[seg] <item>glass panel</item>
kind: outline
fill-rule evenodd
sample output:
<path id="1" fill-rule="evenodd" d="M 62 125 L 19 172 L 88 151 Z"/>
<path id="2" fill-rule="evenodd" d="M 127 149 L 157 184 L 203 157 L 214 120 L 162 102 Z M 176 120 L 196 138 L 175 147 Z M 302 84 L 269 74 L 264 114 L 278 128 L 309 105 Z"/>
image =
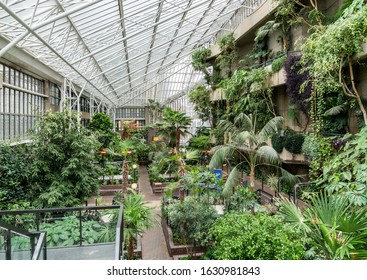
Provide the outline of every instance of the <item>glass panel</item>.
<path id="1" fill-rule="evenodd" d="M 5 248 L 5 230 L 4 230 L 0 228 L 0 260 L 4 260 L 6 259 Z M 1 134 L 0 136 L 0 141 L 1 139 Z M 1 129 L 1 125 L 0 127 Z"/>
<path id="2" fill-rule="evenodd" d="M 12 252 L 11 256 L 12 260 L 30 260 L 31 258 L 31 249 L 30 240 L 28 237 L 20 236 L 12 232 L 12 236 L 11 243 Z"/>

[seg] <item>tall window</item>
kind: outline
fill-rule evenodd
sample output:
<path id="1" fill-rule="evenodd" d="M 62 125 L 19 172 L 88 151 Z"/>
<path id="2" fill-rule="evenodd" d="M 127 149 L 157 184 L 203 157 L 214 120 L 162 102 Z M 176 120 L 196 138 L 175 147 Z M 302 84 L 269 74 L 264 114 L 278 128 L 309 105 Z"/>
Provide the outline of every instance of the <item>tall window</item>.
<path id="1" fill-rule="evenodd" d="M 55 106 L 59 106 L 61 101 L 61 93 L 60 89 L 56 84 L 52 83 L 50 83 L 50 104 Z"/>
<path id="2" fill-rule="evenodd" d="M 2 64 L 0 64 L 3 74 L 3 86 L 0 90 L 0 141 L 18 138 L 24 138 L 28 131 L 33 128 L 37 114 L 44 112 L 44 103 L 45 99 L 44 90 L 44 81 Z"/>

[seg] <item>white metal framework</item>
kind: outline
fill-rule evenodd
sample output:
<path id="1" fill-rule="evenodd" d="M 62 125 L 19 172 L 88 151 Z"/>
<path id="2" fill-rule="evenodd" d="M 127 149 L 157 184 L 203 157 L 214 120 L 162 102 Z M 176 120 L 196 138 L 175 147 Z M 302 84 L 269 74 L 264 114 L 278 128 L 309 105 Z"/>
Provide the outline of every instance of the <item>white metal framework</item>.
<path id="1" fill-rule="evenodd" d="M 0 36 L 8 40 L 8 44 L 0 50 L 0 57 L 16 46 L 29 53 L 98 99 L 112 107 L 135 106 L 144 106 L 148 98 L 164 102 L 176 95 L 187 91 L 187 88 L 202 78 L 199 74 L 194 72 L 191 66 L 191 53 L 195 49 L 215 43 L 217 39 L 232 30 L 264 1 L 258 0 L 109 0 L 0 0 Z"/>

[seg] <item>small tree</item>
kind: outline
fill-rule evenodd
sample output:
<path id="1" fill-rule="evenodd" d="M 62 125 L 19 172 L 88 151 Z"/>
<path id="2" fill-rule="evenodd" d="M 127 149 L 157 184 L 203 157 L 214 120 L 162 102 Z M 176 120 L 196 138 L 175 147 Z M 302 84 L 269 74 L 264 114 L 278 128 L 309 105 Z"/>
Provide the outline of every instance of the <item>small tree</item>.
<path id="1" fill-rule="evenodd" d="M 193 252 L 189 249 L 189 245 L 205 245 L 206 236 L 211 226 L 218 216 L 214 208 L 210 205 L 198 200 L 193 197 L 186 197 L 185 201 L 175 201 L 168 205 L 168 220 L 169 224 L 175 232 L 179 234 L 181 240 L 186 246 L 188 255 L 192 256 Z"/>
<path id="2" fill-rule="evenodd" d="M 97 191 L 99 170 L 97 166 L 94 162 L 96 152 L 99 146 L 98 142 L 93 136 L 89 136 L 87 130 L 80 126 L 77 120 L 76 115 L 68 111 L 54 113 L 48 110 L 37 122 L 33 136 L 33 162 L 30 179 L 30 184 L 33 195 L 37 199 L 33 202 L 38 207 L 65 207 L 79 205 Z"/>
<path id="3" fill-rule="evenodd" d="M 89 129 L 97 134 L 97 138 L 101 144 L 101 148 L 105 148 L 109 146 L 109 145 L 112 141 L 114 136 L 113 128 L 113 124 L 109 117 L 109 116 L 104 113 L 100 112 L 102 113 L 97 113 L 93 115 L 90 122 L 87 127 Z"/>

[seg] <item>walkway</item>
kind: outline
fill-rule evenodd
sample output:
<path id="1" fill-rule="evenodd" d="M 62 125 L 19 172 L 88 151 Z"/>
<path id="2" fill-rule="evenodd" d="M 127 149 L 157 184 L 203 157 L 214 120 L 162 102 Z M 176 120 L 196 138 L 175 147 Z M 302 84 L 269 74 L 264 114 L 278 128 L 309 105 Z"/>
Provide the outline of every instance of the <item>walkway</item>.
<path id="1" fill-rule="evenodd" d="M 140 171 L 139 185 L 140 189 L 140 193 L 144 195 L 145 201 L 149 201 L 149 206 L 155 207 L 156 218 L 157 222 L 156 226 L 148 230 L 143 234 L 142 243 L 142 260 L 169 260 L 173 259 L 169 255 L 167 249 L 163 232 L 160 222 L 161 218 L 160 216 L 161 210 L 161 202 L 162 194 L 153 194 L 152 189 L 151 189 L 146 167 L 141 165 L 139 172 Z"/>

